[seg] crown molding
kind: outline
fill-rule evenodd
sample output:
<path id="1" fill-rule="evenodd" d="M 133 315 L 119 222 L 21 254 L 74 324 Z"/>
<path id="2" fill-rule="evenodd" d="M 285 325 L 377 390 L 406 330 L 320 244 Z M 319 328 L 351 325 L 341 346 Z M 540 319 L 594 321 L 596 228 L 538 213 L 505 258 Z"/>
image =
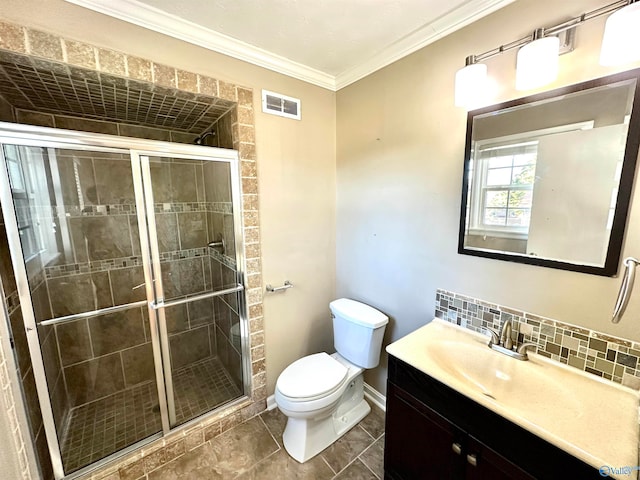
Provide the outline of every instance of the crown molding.
<path id="1" fill-rule="evenodd" d="M 456 9 L 411 33 L 388 47 L 368 60 L 336 76 L 336 90 L 343 88 L 392 63 L 482 18 L 514 2 L 516 0 L 474 0 Z"/>
<path id="2" fill-rule="evenodd" d="M 515 1 L 516 0 L 473 0 L 411 33 L 384 49 L 373 57 L 336 76 L 317 70 L 183 19 L 135 0 L 64 0 L 71 3 L 128 22 L 219 53 L 334 91 L 341 89 L 374 72 Z"/>
<path id="3" fill-rule="evenodd" d="M 200 46 L 297 79 L 334 91 L 336 90 L 334 76 L 309 67 L 228 36 L 209 29 L 134 0 L 64 0 L 70 3 L 152 30 L 192 44 Z"/>

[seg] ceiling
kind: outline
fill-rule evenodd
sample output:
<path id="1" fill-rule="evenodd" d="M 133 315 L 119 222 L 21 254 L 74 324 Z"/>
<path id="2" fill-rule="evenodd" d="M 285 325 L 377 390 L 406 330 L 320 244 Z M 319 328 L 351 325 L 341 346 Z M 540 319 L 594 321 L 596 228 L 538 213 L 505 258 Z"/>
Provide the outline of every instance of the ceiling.
<path id="1" fill-rule="evenodd" d="M 221 53 L 333 90 L 337 90 L 511 3 L 516 0 L 213 0 L 65 0 L 70 2 Z"/>

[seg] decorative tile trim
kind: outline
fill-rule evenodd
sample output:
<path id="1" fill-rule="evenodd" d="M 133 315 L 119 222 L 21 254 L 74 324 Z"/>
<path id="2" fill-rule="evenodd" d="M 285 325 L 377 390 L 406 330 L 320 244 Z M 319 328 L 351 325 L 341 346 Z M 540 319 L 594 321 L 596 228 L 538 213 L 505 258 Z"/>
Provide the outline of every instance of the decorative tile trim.
<path id="1" fill-rule="evenodd" d="M 160 253 L 160 262 L 169 262 L 176 261 L 188 258 L 202 257 L 207 255 L 207 247 L 198 248 L 168 252 Z"/>
<path id="2" fill-rule="evenodd" d="M 227 213 L 232 214 L 231 202 L 202 202 L 192 203 L 184 202 L 182 203 L 158 203 L 154 204 L 154 213 L 173 213 L 196 212 Z"/>
<path id="3" fill-rule="evenodd" d="M 96 261 L 47 267 L 45 270 L 46 279 L 89 273 L 108 271 L 144 265 L 141 256 L 132 256 Z M 160 263 L 174 262 L 188 258 L 204 257 L 208 255 L 226 266 L 235 270 L 236 268 L 236 263 L 235 259 L 212 250 L 207 251 L 207 247 L 200 248 L 160 253 Z"/>
<path id="4" fill-rule="evenodd" d="M 138 256 L 131 256 L 104 260 L 47 267 L 45 269 L 46 278 L 49 279 L 66 276 L 98 272 L 108 271 L 117 269 L 133 267 L 142 265 L 142 257 Z"/>
<path id="5" fill-rule="evenodd" d="M 72 218 L 78 217 L 116 215 L 132 215 L 136 214 L 136 204 L 105 204 L 103 205 L 86 205 L 82 207 L 74 205 L 64 205 L 52 208 L 52 216 Z"/>
<path id="6" fill-rule="evenodd" d="M 218 213 L 229 214 L 233 214 L 232 207 L 232 202 L 207 202 L 207 212 Z"/>
<path id="7" fill-rule="evenodd" d="M 436 317 L 483 334 L 488 327 L 500 331 L 502 324 L 508 320 L 512 321 L 513 338 L 517 343 L 530 342 L 537 345 L 536 353 L 561 363 L 615 382 L 636 388 L 640 385 L 640 343 L 607 335 L 603 333 L 550 319 L 444 290 L 438 289 L 436 293 Z"/>
<path id="8" fill-rule="evenodd" d="M 69 218 L 101 216 L 132 215 L 136 214 L 136 204 L 102 204 L 100 205 L 86 205 L 82 207 L 75 205 L 63 205 L 55 207 L 40 205 L 30 205 L 28 209 L 40 219 L 64 217 Z M 158 203 L 154 204 L 154 213 L 179 213 L 198 212 L 232 214 L 232 202 L 186 202 L 178 203 L 175 202 L 171 203 Z"/>
<path id="9" fill-rule="evenodd" d="M 213 249 L 209 250 L 209 256 L 215 259 L 226 266 L 236 271 L 236 260 Z"/>
<path id="10" fill-rule="evenodd" d="M 14 291 L 9 294 L 5 299 L 7 308 L 7 313 L 8 313 L 10 317 L 20 306 L 19 296 L 17 291 Z"/>

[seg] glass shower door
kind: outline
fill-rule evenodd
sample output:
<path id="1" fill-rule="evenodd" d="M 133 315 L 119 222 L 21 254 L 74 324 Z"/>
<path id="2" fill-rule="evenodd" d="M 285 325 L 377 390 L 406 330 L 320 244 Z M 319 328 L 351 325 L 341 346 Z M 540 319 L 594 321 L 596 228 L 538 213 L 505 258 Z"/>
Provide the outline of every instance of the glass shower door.
<path id="1" fill-rule="evenodd" d="M 156 299 L 152 307 L 157 316 L 162 342 L 169 420 L 172 426 L 184 423 L 239 397 L 244 393 L 240 311 L 242 307 L 242 280 L 237 266 L 240 262 L 237 231 L 239 208 L 231 198 L 239 199 L 238 194 L 232 196 L 232 190 L 238 187 L 237 173 L 229 161 L 189 157 L 165 157 L 140 155 L 145 193 Z"/>
<path id="2" fill-rule="evenodd" d="M 61 459 L 51 458 L 57 478 L 61 476 L 62 464 L 67 475 L 137 442 L 162 431 L 159 394 L 144 281 L 132 166 L 129 150 L 110 148 L 85 148 L 61 146 L 35 146 L 4 144 L 1 149 L 0 164 L 6 172 L 0 171 L 3 210 L 17 278 L 23 277 L 20 294 L 24 323 L 11 325 L 14 338 L 22 340 L 16 344 L 17 356 L 33 359 L 24 363 L 25 395 L 34 435 L 44 427 L 51 452 L 59 448 Z M 44 448 L 38 448 L 40 456 L 47 454 L 46 443 Z"/>

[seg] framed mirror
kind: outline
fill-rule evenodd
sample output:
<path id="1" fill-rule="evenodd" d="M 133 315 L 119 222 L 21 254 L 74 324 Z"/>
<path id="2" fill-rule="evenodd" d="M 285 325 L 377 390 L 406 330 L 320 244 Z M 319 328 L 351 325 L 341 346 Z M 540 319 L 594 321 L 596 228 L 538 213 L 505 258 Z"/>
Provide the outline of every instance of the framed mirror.
<path id="1" fill-rule="evenodd" d="M 614 277 L 617 271 L 633 183 L 640 141 L 640 68 L 469 112 L 465 153 L 458 253 Z"/>

